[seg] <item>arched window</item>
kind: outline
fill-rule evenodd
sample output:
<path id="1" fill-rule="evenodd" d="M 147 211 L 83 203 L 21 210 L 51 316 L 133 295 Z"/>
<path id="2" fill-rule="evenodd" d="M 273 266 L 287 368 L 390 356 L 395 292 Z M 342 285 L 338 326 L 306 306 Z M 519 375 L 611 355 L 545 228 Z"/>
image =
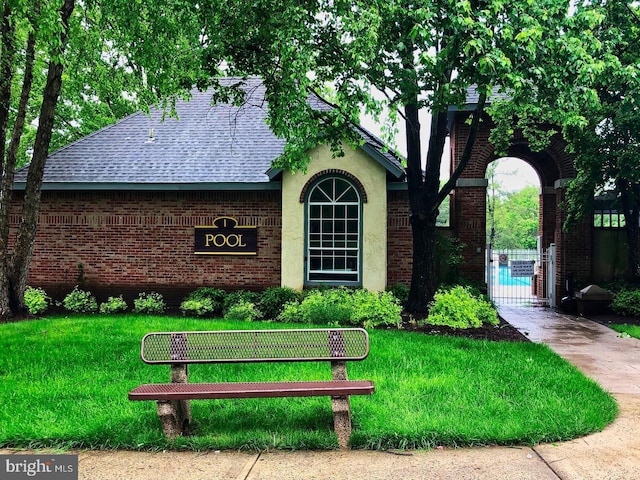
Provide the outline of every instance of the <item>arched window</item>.
<path id="1" fill-rule="evenodd" d="M 306 200 L 307 234 L 305 249 L 306 269 L 306 282 L 311 284 L 316 283 L 336 283 L 350 285 L 361 285 L 361 197 L 356 187 L 344 177 L 331 176 L 322 178 L 310 188 Z"/>

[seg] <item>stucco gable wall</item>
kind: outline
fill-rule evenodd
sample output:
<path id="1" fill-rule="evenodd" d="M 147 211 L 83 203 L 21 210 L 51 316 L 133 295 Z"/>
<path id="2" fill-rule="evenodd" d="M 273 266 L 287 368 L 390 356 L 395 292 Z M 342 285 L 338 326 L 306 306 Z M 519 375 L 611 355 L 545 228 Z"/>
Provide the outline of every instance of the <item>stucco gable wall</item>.
<path id="1" fill-rule="evenodd" d="M 345 156 L 334 158 L 328 145 L 318 147 L 310 153 L 311 160 L 306 173 L 299 172 L 295 173 L 284 172 L 282 182 L 282 285 L 300 289 L 304 287 L 305 263 L 304 239 L 305 233 L 305 218 L 304 203 L 300 201 L 301 194 L 310 180 L 319 173 L 331 171 L 343 171 L 356 178 L 364 190 L 367 201 L 363 203 L 362 218 L 363 237 L 362 242 L 362 286 L 373 291 L 382 291 L 386 288 L 387 252 L 387 204 L 386 171 L 383 167 L 360 149 L 355 149 L 344 145 Z"/>

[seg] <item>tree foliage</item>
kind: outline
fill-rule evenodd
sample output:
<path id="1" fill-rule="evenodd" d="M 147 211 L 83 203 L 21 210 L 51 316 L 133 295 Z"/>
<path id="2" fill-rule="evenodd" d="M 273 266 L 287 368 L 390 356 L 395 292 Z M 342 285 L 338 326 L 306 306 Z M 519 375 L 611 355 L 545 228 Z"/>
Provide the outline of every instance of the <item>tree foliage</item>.
<path id="1" fill-rule="evenodd" d="M 170 0 L 157 5 L 141 0 L 88 0 L 77 3 L 73 0 L 2 0 L 0 13 L 0 158 L 2 165 L 0 216 L 0 317 L 7 317 L 24 307 L 23 298 L 36 230 L 43 174 L 49 151 L 105 125 L 138 108 L 145 108 L 161 99 L 170 106 L 172 97 L 181 92 L 186 95 L 194 85 L 209 77 L 202 73 L 200 55 L 203 40 L 193 4 L 182 0 Z M 18 197 L 12 192 L 15 167 L 28 161 L 29 169 L 24 195 Z M 21 221 L 11 249 L 9 241 L 9 222 L 12 204 L 22 197 L 22 204 L 13 206 L 21 213 Z"/>
<path id="2" fill-rule="evenodd" d="M 616 199 L 612 207 L 624 212 L 629 252 L 630 275 L 640 281 L 640 131 L 640 12 L 636 1 L 601 1 L 590 0 L 578 3 L 575 17 L 582 22 L 576 22 L 575 29 L 582 29 L 575 34 L 592 37 L 590 54 L 593 61 L 574 61 L 564 74 L 566 83 L 578 85 L 585 95 L 576 95 L 569 89 L 555 91 L 555 95 L 547 95 L 546 99 L 554 109 L 562 108 L 566 113 L 563 132 L 575 157 L 576 177 L 567 190 L 566 205 L 568 213 L 566 226 L 570 227 L 593 213 L 594 197 L 604 194 Z"/>
<path id="3" fill-rule="evenodd" d="M 207 2 L 201 10 L 207 40 L 205 57 L 225 56 L 229 72 L 240 75 L 255 74 L 265 78 L 270 124 L 274 132 L 288 141 L 285 153 L 279 160 L 279 166 L 304 170 L 310 149 L 322 142 L 330 143 L 339 156 L 342 139 L 358 142 L 350 123 L 357 122 L 362 109 L 375 117 L 388 110 L 390 121 L 404 122 L 407 140 L 406 166 L 413 240 L 413 270 L 408 310 L 425 312 L 435 292 L 435 227 L 439 206 L 449 194 L 469 160 L 480 121 L 488 110 L 497 122 L 496 143 L 503 146 L 511 140 L 515 120 L 538 147 L 549 139 L 550 131 L 538 129 L 539 107 L 531 105 L 531 95 L 538 85 L 550 91 L 563 81 L 562 69 L 553 63 L 550 73 L 540 66 L 546 55 L 558 59 L 569 52 L 579 58 L 589 58 L 592 38 L 568 33 L 577 20 L 569 15 L 569 0 L 460 0 L 409 2 L 402 0 L 304 0 L 232 0 L 224 2 Z M 440 167 L 446 140 L 448 106 L 463 105 L 469 88 L 473 86 L 479 97 L 470 117 L 470 132 L 456 172 L 440 187 Z M 306 100 L 310 92 L 321 93 L 327 84 L 333 85 L 335 109 L 315 111 Z M 428 129 L 420 124 L 418 112 L 423 109 L 431 111 L 431 123 Z M 420 138 L 429 135 L 428 151 L 421 152 Z M 502 91 L 508 97 L 490 97 Z M 387 132 L 395 132 L 394 125 L 387 125 Z M 492 100 L 491 109 L 486 109 L 487 99 Z M 549 76 L 549 83 L 539 82 Z"/>
<path id="4" fill-rule="evenodd" d="M 495 233 L 493 243 L 493 249 L 537 249 L 537 237 L 539 230 L 539 194 L 538 187 L 528 186 L 516 192 L 508 192 L 495 199 L 494 224 Z"/>
<path id="5" fill-rule="evenodd" d="M 588 82 L 593 98 L 588 105 L 572 104 L 573 109 L 580 109 L 585 118 L 583 125 L 571 126 L 566 129 L 566 136 L 576 157 L 577 176 L 568 189 L 567 196 L 568 216 L 567 221 L 570 225 L 590 214 L 593 209 L 594 196 L 606 194 L 615 199 L 611 207 L 624 213 L 629 251 L 629 274 L 637 280 L 640 276 L 640 53 L 640 12 L 636 2 L 621 1 L 617 2 L 593 2 L 602 20 L 594 33 L 599 39 L 602 59 Z"/>

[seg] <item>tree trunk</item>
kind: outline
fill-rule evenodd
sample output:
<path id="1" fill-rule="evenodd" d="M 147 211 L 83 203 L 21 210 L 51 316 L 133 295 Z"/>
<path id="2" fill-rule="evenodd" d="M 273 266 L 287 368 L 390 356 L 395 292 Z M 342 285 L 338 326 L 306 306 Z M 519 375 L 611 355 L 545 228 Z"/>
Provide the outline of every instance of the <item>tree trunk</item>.
<path id="1" fill-rule="evenodd" d="M 419 113 L 416 102 L 405 107 L 407 139 L 407 175 L 410 209 L 410 221 L 412 230 L 413 248 L 413 258 L 411 282 L 409 297 L 405 307 L 407 311 L 421 315 L 426 314 L 437 286 L 435 271 L 435 250 L 437 207 L 435 203 L 437 196 L 439 184 L 439 177 L 435 179 L 425 179 L 421 165 L 421 155 Z M 430 143 L 429 154 L 433 155 L 432 149 L 436 138 L 431 138 Z M 432 131 L 437 121 L 437 116 L 432 121 Z"/>
<path id="2" fill-rule="evenodd" d="M 2 164 L 2 183 L 0 189 L 0 211 L 7 214 L 0 217 L 0 318 L 5 318 L 11 314 L 11 307 L 9 298 L 8 269 L 8 241 L 9 221 L 8 212 L 11 196 L 11 187 L 6 185 L 10 169 L 5 159 L 6 137 L 8 128 L 11 97 L 11 87 L 13 76 L 13 69 L 15 54 L 15 35 L 14 26 L 10 23 L 11 11 L 10 7 L 7 2 L 3 8 L 0 26 L 0 33 L 2 40 L 2 47 L 0 51 L 0 160 Z"/>
<path id="3" fill-rule="evenodd" d="M 429 145 L 426 166 L 426 179 L 421 170 L 418 110 L 414 105 L 408 105 L 405 109 L 407 127 L 407 177 L 410 206 L 410 217 L 413 239 L 413 259 L 411 283 L 409 298 L 405 307 L 407 311 L 421 315 L 428 314 L 429 305 L 435 295 L 438 285 L 436 274 L 436 249 L 438 208 L 455 186 L 457 181 L 470 159 L 486 101 L 486 90 L 480 90 L 479 101 L 472 115 L 470 130 L 458 166 L 444 186 L 440 188 L 440 168 L 447 134 L 447 112 L 436 112 L 432 117 Z"/>
<path id="4" fill-rule="evenodd" d="M 69 20 L 75 6 L 75 0 L 65 0 L 60 10 L 60 16 L 63 27 L 60 33 L 59 48 L 55 51 L 49 64 L 47 79 L 44 90 L 33 154 L 27 178 L 22 215 L 22 221 L 19 228 L 10 277 L 10 295 L 11 303 L 17 305 L 19 309 L 24 309 L 24 295 L 36 232 L 43 176 L 54 124 L 55 110 L 61 89 L 63 68 L 62 60 L 69 28 Z"/>
<path id="5" fill-rule="evenodd" d="M 421 315 L 426 314 L 437 288 L 436 267 L 436 258 L 435 254 L 437 229 L 436 228 L 436 215 L 411 215 L 411 222 L 413 241 L 413 260 L 410 293 L 406 307 L 407 311 Z"/>

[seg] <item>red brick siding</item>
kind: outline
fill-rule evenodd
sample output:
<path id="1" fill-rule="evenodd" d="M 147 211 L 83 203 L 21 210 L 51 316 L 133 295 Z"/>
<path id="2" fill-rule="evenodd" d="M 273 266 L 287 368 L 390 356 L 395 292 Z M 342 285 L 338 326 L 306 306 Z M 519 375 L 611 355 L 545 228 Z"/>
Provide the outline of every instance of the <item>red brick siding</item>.
<path id="1" fill-rule="evenodd" d="M 485 276 L 486 219 L 486 187 L 462 187 L 455 190 L 454 199 L 456 216 L 454 222 L 454 234 L 464 246 L 462 252 L 464 259 L 461 269 L 461 273 L 466 279 L 478 282 L 484 282 Z"/>
<path id="2" fill-rule="evenodd" d="M 186 293 L 200 286 L 257 289 L 280 284 L 281 234 L 281 200 L 278 192 L 43 192 L 38 229 L 28 282 L 59 294 L 72 288 L 78 281 L 78 263 L 83 265 L 87 286 L 101 296 L 155 290 L 169 296 L 168 300 L 175 303 Z M 194 254 L 194 225 L 210 225 L 219 215 L 237 218 L 239 225 L 257 226 L 258 252 L 257 256 L 215 256 Z"/>
<path id="3" fill-rule="evenodd" d="M 412 233 L 409 221 L 409 208 L 408 195 L 406 191 L 388 191 L 387 206 L 388 210 L 387 219 L 387 250 L 388 254 L 387 269 L 387 281 L 388 285 L 392 285 L 401 283 L 409 286 L 411 278 L 413 248 L 412 247 Z"/>
<path id="4" fill-rule="evenodd" d="M 558 302 L 566 293 L 566 285 L 567 273 L 572 272 L 577 287 L 583 287 L 590 283 L 592 271 L 591 261 L 592 249 L 592 217 L 588 216 L 586 220 L 567 232 L 563 228 L 566 217 L 566 213 L 563 209 L 557 208 L 555 241 L 556 245 L 556 298 Z M 565 200 L 565 189 L 558 189 L 557 201 L 560 206 Z"/>

